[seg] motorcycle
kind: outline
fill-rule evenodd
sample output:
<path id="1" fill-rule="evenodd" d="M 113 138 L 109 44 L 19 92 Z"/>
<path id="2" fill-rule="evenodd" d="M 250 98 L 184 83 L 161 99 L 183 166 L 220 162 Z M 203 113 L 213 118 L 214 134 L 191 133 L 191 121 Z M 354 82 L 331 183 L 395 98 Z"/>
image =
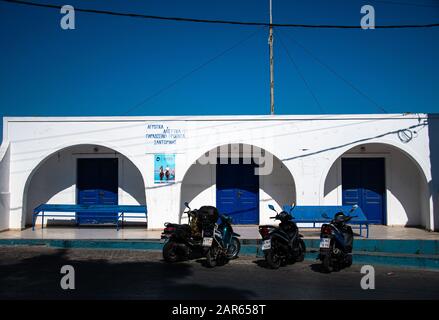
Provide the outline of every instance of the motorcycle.
<path id="1" fill-rule="evenodd" d="M 259 226 L 259 232 L 263 239 L 261 248 L 264 253 L 265 259 L 270 268 L 274 269 L 278 269 L 281 265 L 285 265 L 289 262 L 303 262 L 306 251 L 306 247 L 298 228 L 291 214 L 295 206 L 294 202 L 288 213 L 284 210 L 279 213 L 278 214 L 273 205 L 267 205 L 270 209 L 276 212 L 276 216 L 270 218 L 272 219 L 281 221 L 278 227 L 269 225 Z"/>
<path id="2" fill-rule="evenodd" d="M 237 258 L 241 247 L 239 239 L 240 235 L 234 232 L 231 224 L 232 222 L 232 218 L 226 215 L 220 215 L 220 224 L 211 224 L 213 225 L 203 227 L 203 246 L 207 247 L 206 261 L 206 265 L 211 268 L 217 265 L 225 264 L 230 260 Z"/>
<path id="3" fill-rule="evenodd" d="M 321 225 L 320 242 L 320 250 L 318 258 L 322 263 L 322 270 L 327 273 L 340 269 L 344 267 L 348 267 L 352 265 L 353 232 L 351 227 L 347 223 L 356 216 L 346 215 L 340 211 L 334 215 L 334 217 L 328 225 L 328 223 Z M 350 209 L 349 214 L 355 211 L 359 207 L 355 205 Z M 330 219 L 325 212 L 322 216 L 326 219 Z"/>
<path id="4" fill-rule="evenodd" d="M 164 260 L 171 263 L 188 259 L 195 255 L 205 256 L 207 250 L 203 245 L 203 239 L 201 233 L 200 226 L 202 222 L 200 217 L 202 209 L 208 207 L 202 207 L 198 210 L 196 209 L 192 210 L 189 206 L 187 202 L 183 203 L 188 210 L 183 212 L 188 215 L 188 224 L 174 224 L 168 222 L 164 224 L 165 227 L 161 235 L 161 242 L 164 243 L 162 252 Z"/>

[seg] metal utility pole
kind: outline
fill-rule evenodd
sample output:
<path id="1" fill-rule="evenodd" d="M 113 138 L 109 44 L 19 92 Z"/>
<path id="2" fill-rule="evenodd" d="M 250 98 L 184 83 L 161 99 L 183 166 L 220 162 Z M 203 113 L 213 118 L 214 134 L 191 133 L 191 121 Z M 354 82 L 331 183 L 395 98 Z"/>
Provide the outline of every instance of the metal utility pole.
<path id="1" fill-rule="evenodd" d="M 273 37 L 272 16 L 272 0 L 269 0 L 270 21 L 269 32 L 269 37 L 268 41 L 269 47 L 270 71 L 270 114 L 274 116 L 274 65 L 273 44 Z"/>

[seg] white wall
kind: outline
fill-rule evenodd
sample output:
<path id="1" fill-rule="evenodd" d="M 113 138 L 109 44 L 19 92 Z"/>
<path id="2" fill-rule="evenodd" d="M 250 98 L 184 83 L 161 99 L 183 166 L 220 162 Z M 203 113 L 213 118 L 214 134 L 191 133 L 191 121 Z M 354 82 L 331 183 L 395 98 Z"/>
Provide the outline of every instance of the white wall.
<path id="1" fill-rule="evenodd" d="M 201 155 L 215 147 L 230 143 L 243 143 L 260 147 L 277 157 L 294 177 L 295 195 L 298 205 L 314 205 L 330 202 L 339 196 L 335 191 L 325 198 L 325 179 L 336 159 L 355 146 L 367 143 L 383 143 L 401 149 L 417 162 L 429 185 L 428 191 L 420 185 L 417 192 L 429 198 L 431 190 L 436 190 L 431 183 L 431 171 L 439 165 L 430 161 L 431 140 L 438 137 L 430 137 L 422 122 L 426 115 L 420 114 L 421 122 L 416 115 L 384 115 L 240 116 L 184 117 L 122 117 L 30 118 L 4 118 L 5 138 L 11 143 L 10 156 L 10 193 L 9 228 L 20 228 L 24 226 L 23 211 L 23 196 L 26 182 L 33 171 L 43 159 L 63 148 L 80 144 L 96 144 L 111 148 L 131 161 L 142 177 L 146 190 L 145 194 L 149 215 L 149 228 L 162 228 L 165 221 L 178 221 L 185 195 L 181 195 L 183 179 L 187 171 Z M 176 183 L 167 185 L 156 185 L 153 178 L 154 158 L 155 153 L 176 153 Z M 170 145 L 155 145 L 146 139 L 145 133 L 148 123 L 159 123 L 185 131 L 185 137 Z M 394 185 L 391 194 L 397 194 L 389 219 L 392 223 L 404 223 L 404 216 L 408 217 L 417 205 L 423 208 L 422 200 L 417 204 L 416 199 L 407 201 L 399 198 L 400 193 L 411 198 L 412 190 L 397 190 Z M 211 173 L 195 181 L 184 181 L 194 190 L 203 189 L 192 201 L 198 205 L 212 203 L 215 199 L 214 177 L 210 168 L 203 168 Z M 404 169 L 410 167 L 410 162 L 396 159 L 392 164 L 401 166 L 402 170 L 391 175 L 392 180 L 412 185 L 416 175 Z M 285 176 L 281 173 L 278 178 L 268 177 L 261 178 L 261 201 L 275 195 L 267 188 L 275 182 L 279 182 L 279 189 L 293 186 L 278 179 Z M 404 144 L 398 137 L 396 131 L 418 125 L 417 132 L 412 141 Z M 72 198 L 72 186 L 62 180 L 68 178 L 68 173 L 63 173 L 63 177 L 57 178 L 64 187 L 58 196 L 64 201 Z M 419 221 L 430 228 L 434 218 L 432 206 L 429 215 Z M 289 196 L 294 190 L 289 190 L 279 197 L 281 202 L 293 200 Z M 409 208 L 407 212 L 402 213 L 402 208 Z M 275 175 L 282 171 L 275 170 Z M 436 208 L 435 215 L 439 213 Z"/>
<path id="2" fill-rule="evenodd" d="M 0 231 L 7 230 L 9 227 L 10 198 L 10 191 L 9 187 L 10 181 L 9 179 L 10 175 L 10 147 L 9 143 L 5 143 L 1 145 L 0 152 Z"/>

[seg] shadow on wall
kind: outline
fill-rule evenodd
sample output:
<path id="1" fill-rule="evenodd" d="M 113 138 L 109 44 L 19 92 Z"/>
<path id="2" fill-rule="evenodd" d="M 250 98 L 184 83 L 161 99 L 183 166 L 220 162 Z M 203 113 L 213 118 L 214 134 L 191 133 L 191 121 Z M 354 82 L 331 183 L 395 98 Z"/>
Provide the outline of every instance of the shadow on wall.
<path id="1" fill-rule="evenodd" d="M 431 170 L 432 179 L 429 183 L 429 187 L 433 195 L 434 222 L 434 230 L 439 232 L 439 140 L 439 114 L 429 114 L 428 117 L 429 143 L 430 154 Z"/>
<path id="2" fill-rule="evenodd" d="M 141 205 L 146 205 L 146 197 L 144 181 L 142 176 L 137 167 L 127 158 L 123 156 L 121 159 L 122 163 L 123 173 L 123 179 L 122 183 L 119 183 L 119 187 L 127 194 L 134 198 L 137 203 Z"/>
<path id="3" fill-rule="evenodd" d="M 183 179 L 181 187 L 180 218 L 184 220 L 188 217 L 182 215 L 185 209 L 184 202 L 189 202 L 192 208 L 197 208 L 203 205 L 211 205 L 215 206 L 215 198 L 214 194 L 215 190 L 208 190 L 213 188 L 216 183 L 216 164 L 210 164 L 202 165 L 198 163 L 192 165 L 186 173 Z M 201 195 L 204 191 L 205 195 Z"/>
<path id="4" fill-rule="evenodd" d="M 425 199 L 422 194 L 422 184 L 426 184 L 426 180 L 415 163 L 404 154 L 401 152 L 393 151 L 394 157 L 392 154 L 392 165 L 398 165 L 398 169 L 396 169 L 392 175 L 392 184 L 386 184 L 389 191 L 398 201 L 402 207 L 407 217 L 407 221 L 404 226 L 411 227 L 425 227 L 428 222 L 426 218 L 427 212 L 422 212 L 422 208 L 426 208 L 420 203 Z M 394 206 L 390 206 L 391 211 Z M 398 156 L 398 160 L 394 159 Z M 392 212 L 387 213 L 392 215 Z"/>
<path id="5" fill-rule="evenodd" d="M 138 204 L 146 205 L 145 188 L 142 176 L 137 168 L 129 159 L 122 155 L 114 153 L 116 151 L 103 147 L 99 147 L 99 153 L 93 152 L 94 145 L 82 145 L 67 148 L 53 154 L 41 163 L 34 173 L 29 177 L 26 185 L 24 197 L 25 219 L 25 223 L 28 227 L 32 222 L 32 213 L 34 208 L 43 203 L 52 203 L 69 204 L 76 203 L 76 161 L 78 157 L 108 157 L 109 154 L 118 155 L 122 166 L 122 175 L 119 181 L 119 186 L 124 192 L 132 197 Z M 81 156 L 75 156 L 77 154 Z"/>
<path id="6" fill-rule="evenodd" d="M 28 226 L 32 224 L 32 214 L 34 208 L 41 204 L 48 203 L 50 199 L 51 199 L 58 194 L 63 197 L 63 201 L 58 203 L 75 203 L 74 185 L 76 184 L 75 169 L 73 159 L 68 155 L 67 151 L 60 151 L 44 161 L 33 175 L 29 178 L 27 187 L 24 195 L 25 207 L 25 225 Z"/>
<path id="7" fill-rule="evenodd" d="M 273 156 L 273 168 L 272 172 L 268 175 L 260 175 L 260 187 L 265 194 L 261 197 L 261 205 L 266 207 L 273 201 L 277 203 L 281 207 L 296 201 L 296 191 L 294 179 L 288 168 L 277 158 Z"/>
<path id="8" fill-rule="evenodd" d="M 341 173 L 339 169 L 340 163 L 341 158 L 338 158 L 332 165 L 329 171 L 325 180 L 324 187 L 324 200 L 325 200 L 324 204 L 329 205 L 338 205 L 339 203 L 338 195 L 337 190 L 341 183 Z"/>
<path id="9" fill-rule="evenodd" d="M 407 219 L 405 226 L 410 227 L 427 227 L 429 212 L 427 182 L 424 174 L 418 164 L 404 152 L 394 147 L 388 146 L 388 150 L 391 154 L 390 172 L 391 178 L 391 183 L 385 182 L 389 191 L 398 201 L 406 215 Z M 387 205 L 388 199 L 386 199 L 386 204 L 392 211 L 396 204 Z M 389 216 L 393 212 L 388 212 Z"/>

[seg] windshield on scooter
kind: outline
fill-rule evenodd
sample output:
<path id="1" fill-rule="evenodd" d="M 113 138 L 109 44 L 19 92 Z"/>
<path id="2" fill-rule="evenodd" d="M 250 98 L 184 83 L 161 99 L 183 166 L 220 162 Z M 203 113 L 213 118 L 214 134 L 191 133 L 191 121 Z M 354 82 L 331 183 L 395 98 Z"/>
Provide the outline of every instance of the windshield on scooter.
<path id="1" fill-rule="evenodd" d="M 220 224 L 227 224 L 231 225 L 232 223 L 232 217 L 222 214 L 224 215 L 220 215 Z"/>
<path id="2" fill-rule="evenodd" d="M 333 219 L 330 218 L 327 214 L 328 213 L 323 213 L 322 216 L 325 219 L 331 220 L 330 224 L 341 225 L 345 224 L 348 222 L 352 219 L 357 217 L 358 216 L 347 215 L 342 211 L 340 211 L 335 214 Z M 358 205 L 353 205 L 349 212 L 350 213 L 354 212 L 358 207 Z"/>

